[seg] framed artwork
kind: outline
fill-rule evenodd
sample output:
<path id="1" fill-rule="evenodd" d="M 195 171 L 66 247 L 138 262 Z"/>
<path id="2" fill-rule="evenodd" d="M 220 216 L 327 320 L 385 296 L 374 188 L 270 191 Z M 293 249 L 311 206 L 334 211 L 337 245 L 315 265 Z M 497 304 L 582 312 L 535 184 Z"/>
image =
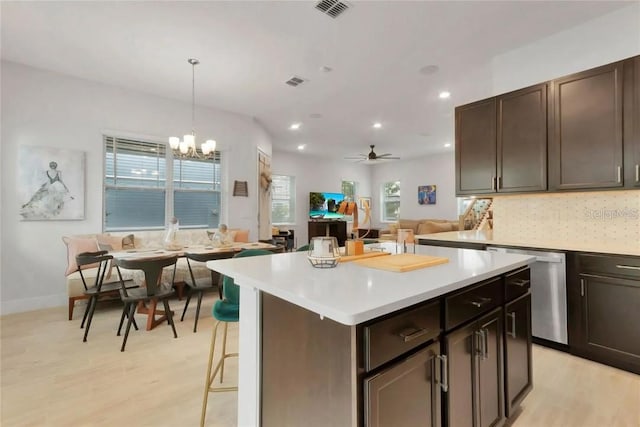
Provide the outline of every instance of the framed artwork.
<path id="1" fill-rule="evenodd" d="M 359 200 L 359 208 L 364 210 L 365 209 L 365 205 L 368 206 L 369 209 L 371 209 L 371 197 L 360 197 Z"/>
<path id="2" fill-rule="evenodd" d="M 418 187 L 418 203 L 421 205 L 425 205 L 436 204 L 436 185 L 426 185 Z"/>
<path id="3" fill-rule="evenodd" d="M 19 212 L 22 221 L 41 220 L 83 220 L 85 216 L 84 188 L 85 184 L 85 151 L 73 150 L 52 147 L 20 146 L 18 160 L 18 172 L 17 187 L 20 204 Z"/>

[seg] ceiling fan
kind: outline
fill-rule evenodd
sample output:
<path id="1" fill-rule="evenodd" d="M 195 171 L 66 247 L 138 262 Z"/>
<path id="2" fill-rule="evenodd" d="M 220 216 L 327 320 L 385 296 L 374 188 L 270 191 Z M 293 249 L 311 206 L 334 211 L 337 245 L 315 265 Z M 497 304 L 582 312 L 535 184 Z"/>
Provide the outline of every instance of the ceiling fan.
<path id="1" fill-rule="evenodd" d="M 387 153 L 379 155 L 374 152 L 375 145 L 370 145 L 371 151 L 367 154 L 361 154 L 357 156 L 345 157 L 345 159 L 352 160 L 357 160 L 361 161 L 374 162 L 380 160 L 398 160 L 401 158 L 394 155 L 393 157 L 391 153 Z"/>

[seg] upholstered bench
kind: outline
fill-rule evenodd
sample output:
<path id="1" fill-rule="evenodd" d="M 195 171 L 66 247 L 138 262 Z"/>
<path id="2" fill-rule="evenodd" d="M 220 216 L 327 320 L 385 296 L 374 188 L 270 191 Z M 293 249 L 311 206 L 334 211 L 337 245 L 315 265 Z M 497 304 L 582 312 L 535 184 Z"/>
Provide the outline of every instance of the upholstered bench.
<path id="1" fill-rule="evenodd" d="M 140 250 L 159 249 L 163 247 L 164 230 L 154 230 L 154 231 L 122 232 L 67 236 L 62 238 L 67 247 L 67 268 L 65 274 L 67 278 L 68 308 L 68 318 L 72 321 L 75 302 L 86 298 L 84 294 L 85 289 L 77 266 L 75 258 L 79 253 L 100 250 L 118 251 L 127 250 Z M 177 240 L 186 250 L 190 246 L 195 246 L 211 244 L 209 237 L 215 230 L 196 229 L 198 230 L 178 230 L 177 235 Z M 179 258 L 176 266 L 174 283 L 177 289 L 179 298 L 182 298 L 182 289 L 185 280 L 189 274 L 186 258 Z M 229 233 L 235 242 L 249 242 L 249 230 L 235 229 L 229 229 Z M 205 264 L 192 263 L 193 272 L 196 279 L 208 277 L 210 273 Z M 134 271 L 121 269 L 123 279 L 142 282 L 142 276 Z M 88 286 L 92 286 L 98 269 L 93 268 L 82 271 Z M 162 281 L 169 282 L 173 279 L 173 270 L 166 269 Z M 105 283 L 118 281 L 117 272 L 113 269 L 109 277 L 105 279 Z"/>

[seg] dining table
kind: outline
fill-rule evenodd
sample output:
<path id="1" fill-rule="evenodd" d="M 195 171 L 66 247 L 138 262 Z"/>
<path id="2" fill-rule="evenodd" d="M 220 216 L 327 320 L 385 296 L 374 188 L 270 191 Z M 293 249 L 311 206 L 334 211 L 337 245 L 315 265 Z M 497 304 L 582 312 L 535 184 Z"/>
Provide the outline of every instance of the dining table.
<path id="1" fill-rule="evenodd" d="M 206 245 L 192 245 L 184 246 L 179 249 L 173 250 L 162 248 L 148 248 L 132 249 L 110 252 L 114 259 L 114 264 L 117 265 L 119 260 L 141 260 L 166 256 L 177 256 L 182 259 L 187 253 L 210 254 L 220 254 L 220 258 L 232 258 L 235 254 L 247 249 L 264 249 L 276 252 L 282 251 L 281 247 L 273 244 L 261 242 L 236 242 L 234 243 L 220 246 Z M 148 306 L 143 302 L 139 302 L 137 309 L 137 313 L 147 315 L 146 330 L 151 330 L 161 323 L 167 320 L 166 313 L 162 310 L 157 310 L 157 300 L 151 300 Z M 177 262 L 174 267 L 171 283 L 176 288 L 179 299 L 182 299 L 182 289 L 185 283 L 174 283 Z"/>

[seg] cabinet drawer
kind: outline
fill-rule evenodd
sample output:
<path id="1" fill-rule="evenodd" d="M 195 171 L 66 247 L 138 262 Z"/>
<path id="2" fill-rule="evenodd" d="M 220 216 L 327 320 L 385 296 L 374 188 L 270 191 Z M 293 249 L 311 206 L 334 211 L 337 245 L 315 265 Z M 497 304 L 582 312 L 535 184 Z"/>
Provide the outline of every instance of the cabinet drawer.
<path id="1" fill-rule="evenodd" d="M 440 334 L 440 302 L 434 302 L 379 321 L 364 328 L 365 362 L 365 369 L 369 371 L 436 337 Z"/>
<path id="2" fill-rule="evenodd" d="M 580 273 L 584 273 L 600 275 L 611 275 L 621 277 L 627 277 L 633 279 L 640 279 L 640 257 L 615 256 L 592 254 L 579 254 Z"/>
<path id="3" fill-rule="evenodd" d="M 477 285 L 471 288 L 445 298 L 445 328 L 449 330 L 479 315 L 489 311 L 501 305 L 504 299 L 502 278 L 495 278 Z"/>
<path id="4" fill-rule="evenodd" d="M 528 292 L 530 288 L 530 270 L 528 267 L 523 269 L 510 273 L 505 276 L 505 301 L 510 301 Z"/>

